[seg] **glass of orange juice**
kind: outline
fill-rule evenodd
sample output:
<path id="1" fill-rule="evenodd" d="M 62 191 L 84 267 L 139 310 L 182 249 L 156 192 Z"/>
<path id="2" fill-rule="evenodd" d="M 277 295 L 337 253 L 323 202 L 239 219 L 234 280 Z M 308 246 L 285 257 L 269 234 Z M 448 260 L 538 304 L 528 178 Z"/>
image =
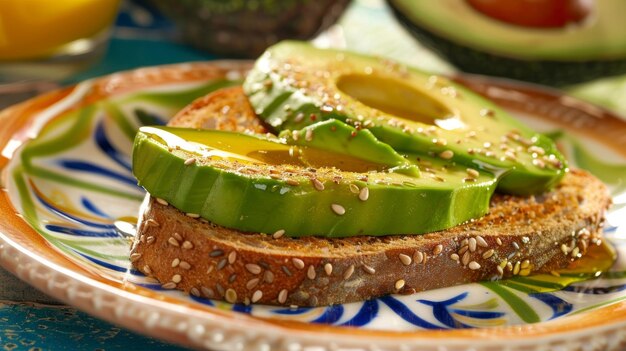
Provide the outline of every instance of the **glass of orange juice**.
<path id="1" fill-rule="evenodd" d="M 86 67 L 100 57 L 105 50 L 111 24 L 117 12 L 120 0 L 0 0 L 0 82 L 30 79 L 61 79 L 77 71 Z"/>

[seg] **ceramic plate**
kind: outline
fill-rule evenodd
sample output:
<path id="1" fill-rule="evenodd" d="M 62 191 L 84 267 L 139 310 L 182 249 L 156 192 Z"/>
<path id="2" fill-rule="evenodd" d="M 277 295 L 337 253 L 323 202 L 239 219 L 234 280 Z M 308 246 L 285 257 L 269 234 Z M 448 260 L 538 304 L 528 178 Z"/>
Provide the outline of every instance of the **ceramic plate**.
<path id="1" fill-rule="evenodd" d="M 506 346 L 508 350 L 585 349 L 619 349 L 626 341 L 626 261 L 618 260 L 611 272 L 597 277 L 592 273 L 577 275 L 519 277 L 505 282 L 488 282 L 435 290 L 407 296 L 388 296 L 364 302 L 317 308 L 294 308 L 236 305 L 191 297 L 179 292 L 162 290 L 157 282 L 130 268 L 128 257 L 130 238 L 118 231 L 114 223 L 133 222 L 144 194 L 131 175 L 129 154 L 136 129 L 143 124 L 165 124 L 169 117 L 195 98 L 221 87 L 237 84 L 250 66 L 244 62 L 213 62 L 140 69 L 85 82 L 14 106 L 0 114 L 0 164 L 3 191 L 0 195 L 0 264 L 42 291 L 97 316 L 136 331 L 192 347 L 227 350 L 494 350 Z M 615 200 L 604 231 L 620 253 L 626 249 L 626 122 L 606 111 L 558 93 L 504 81 L 492 81 L 476 77 L 458 77 L 460 81 L 497 102 L 535 128 L 554 137 L 574 165 L 591 170 L 610 187 Z"/>

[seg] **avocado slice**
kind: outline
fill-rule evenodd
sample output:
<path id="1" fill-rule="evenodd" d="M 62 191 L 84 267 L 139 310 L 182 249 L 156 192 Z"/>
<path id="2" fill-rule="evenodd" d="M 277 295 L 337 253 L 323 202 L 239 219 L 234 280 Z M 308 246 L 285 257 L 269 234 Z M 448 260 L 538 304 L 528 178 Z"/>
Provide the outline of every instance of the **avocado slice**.
<path id="1" fill-rule="evenodd" d="M 272 233 L 284 230 L 284 235 L 293 237 L 313 235 L 331 237 L 343 237 L 361 235 L 417 234 L 446 229 L 487 213 L 490 198 L 495 188 L 496 179 L 489 173 L 470 170 L 446 160 L 410 155 L 406 159 L 424 168 L 422 176 L 416 177 L 400 173 L 388 172 L 389 166 L 360 159 L 348 153 L 334 152 L 309 146 L 288 145 L 285 139 L 213 130 L 202 130 L 162 127 L 142 127 L 136 137 L 133 150 L 133 173 L 140 183 L 151 195 L 165 200 L 180 210 L 192 216 L 198 215 L 218 225 L 245 231 Z M 365 143 L 361 154 L 376 153 L 377 145 Z"/>
<path id="2" fill-rule="evenodd" d="M 517 79 L 555 86 L 577 83 L 607 76 L 626 73 L 626 23 L 622 18 L 626 11 L 626 2 L 622 0 L 607 0 L 586 2 L 592 4 L 591 13 L 581 23 L 554 28 L 541 28 L 512 25 L 490 17 L 478 11 L 467 0 L 387 0 L 401 24 L 423 44 L 463 71 Z M 496 6 L 504 6 L 505 1 L 491 1 Z"/>
<path id="3" fill-rule="evenodd" d="M 276 130 L 297 129 L 324 119 L 339 119 L 359 129 L 367 129 L 382 142 L 402 153 L 415 153 L 450 160 L 469 167 L 490 170 L 499 177 L 498 191 L 521 195 L 540 193 L 549 189 L 559 181 L 567 170 L 565 161 L 551 140 L 531 130 L 487 100 L 444 78 L 430 75 L 401 65 L 391 61 L 339 51 L 318 49 L 301 42 L 283 42 L 270 48 L 258 60 L 244 83 L 244 89 L 255 112 Z"/>
<path id="4" fill-rule="evenodd" d="M 278 136 L 284 138 L 289 145 L 297 145 L 310 147 L 331 152 L 337 152 L 372 163 L 392 167 L 387 170 L 390 172 L 397 172 L 417 177 L 420 175 L 419 168 L 416 164 L 410 162 L 388 145 L 377 140 L 375 136 L 367 129 L 359 131 L 355 128 L 335 119 L 331 119 L 320 122 L 307 126 L 303 129 L 294 131 L 288 130 L 282 131 Z"/>

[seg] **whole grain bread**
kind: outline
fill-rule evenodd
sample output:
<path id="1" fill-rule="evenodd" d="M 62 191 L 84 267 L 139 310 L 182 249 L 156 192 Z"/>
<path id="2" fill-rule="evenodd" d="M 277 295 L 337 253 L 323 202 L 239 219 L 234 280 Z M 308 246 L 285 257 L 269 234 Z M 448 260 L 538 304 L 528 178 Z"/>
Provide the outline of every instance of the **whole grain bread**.
<path id="1" fill-rule="evenodd" d="M 232 303 L 257 303 L 281 305 L 316 306 L 352 302 L 393 293 L 408 294 L 425 290 L 467 283 L 557 270 L 584 256 L 592 245 L 600 245 L 604 214 L 611 201 L 605 186 L 593 176 L 581 170 L 572 170 L 554 190 L 539 196 L 519 197 L 497 194 L 492 199 L 489 212 L 486 216 L 447 230 L 428 234 L 334 239 L 311 237 L 295 238 L 282 237 L 278 234 L 246 233 L 217 226 L 203 219 L 189 217 L 160 199 L 147 196 L 141 210 L 136 240 L 132 249 L 131 260 L 138 270 L 157 279 L 165 289 L 179 289 L 199 297 L 225 300 Z M 263 132 L 268 130 L 257 120 L 240 87 L 234 87 L 216 92 L 194 102 L 171 121 L 172 126 Z"/>

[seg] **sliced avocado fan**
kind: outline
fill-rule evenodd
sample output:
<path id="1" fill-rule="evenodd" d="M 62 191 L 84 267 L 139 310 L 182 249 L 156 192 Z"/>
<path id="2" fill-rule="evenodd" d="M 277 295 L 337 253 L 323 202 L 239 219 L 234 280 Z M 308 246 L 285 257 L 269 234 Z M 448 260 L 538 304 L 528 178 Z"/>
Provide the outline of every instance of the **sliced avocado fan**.
<path id="1" fill-rule="evenodd" d="M 343 128 L 335 121 L 300 131 L 306 142 L 309 129 L 309 142 L 288 144 L 288 139 L 220 131 L 161 127 L 142 127 L 136 136 L 133 151 L 133 172 L 139 182 L 152 196 L 163 199 L 192 217 L 200 216 L 218 225 L 239 230 L 272 234 L 278 232 L 294 237 L 311 235 L 333 237 L 364 235 L 417 234 L 445 229 L 486 214 L 496 182 L 494 175 L 457 165 L 447 160 L 411 154 L 399 156 L 383 144 L 357 141 L 369 137 L 369 132 Z M 393 172 L 394 167 L 408 164 L 422 168 L 422 176 Z M 335 133 L 343 143 L 329 148 L 313 142 L 327 140 L 327 133 Z M 344 140 L 345 132 L 349 132 L 353 139 Z M 352 141 L 360 144 L 358 148 L 350 146 Z M 392 156 L 380 158 L 384 153 Z"/>
<path id="2" fill-rule="evenodd" d="M 458 163 L 467 167 L 489 170 L 499 177 L 498 191 L 520 195 L 540 193 L 552 188 L 563 176 L 567 170 L 566 162 L 551 140 L 533 131 L 487 100 L 444 78 L 430 75 L 385 59 L 374 58 L 341 51 L 317 49 L 305 43 L 286 41 L 271 47 L 258 60 L 244 83 L 244 90 L 257 114 L 276 130 L 299 129 L 322 120 L 338 119 L 359 129 L 367 129 L 379 140 L 401 153 L 416 153 Z"/>

